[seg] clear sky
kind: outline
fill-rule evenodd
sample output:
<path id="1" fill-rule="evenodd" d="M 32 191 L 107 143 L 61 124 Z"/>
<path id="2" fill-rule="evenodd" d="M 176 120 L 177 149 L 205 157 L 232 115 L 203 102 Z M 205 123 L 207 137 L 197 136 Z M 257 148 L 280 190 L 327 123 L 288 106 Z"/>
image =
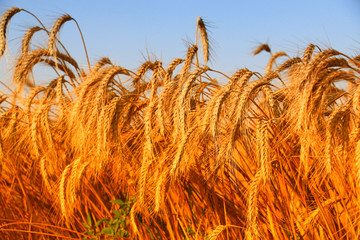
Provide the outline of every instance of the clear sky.
<path id="1" fill-rule="evenodd" d="M 296 0 L 228 1 L 224 0 L 190 1 L 137 1 L 105 0 L 101 1 L 67 0 L 0 0 L 0 10 L 4 11 L 13 6 L 23 8 L 37 15 L 49 28 L 56 18 L 64 14 L 69 14 L 78 21 L 83 32 L 90 57 L 90 62 L 95 63 L 100 57 L 109 57 L 112 61 L 121 66 L 132 70 L 140 66 L 148 52 L 167 65 L 172 59 L 185 56 L 187 47 L 183 40 L 195 41 L 196 17 L 202 17 L 212 26 L 210 34 L 212 38 L 214 54 L 210 66 L 225 73 L 231 74 L 240 68 L 246 67 L 255 71 L 262 71 L 268 59 L 269 55 L 265 53 L 252 57 L 252 52 L 259 44 L 268 42 L 273 51 L 283 50 L 294 56 L 301 53 L 309 43 L 314 43 L 323 48 L 332 47 L 352 56 L 360 53 L 360 0 Z M 80 37 L 74 23 L 68 22 L 62 28 L 60 38 L 75 59 L 83 65 L 86 63 Z M 22 39 L 15 32 L 23 34 L 26 28 L 37 24 L 33 19 L 23 12 L 14 17 L 10 23 L 9 34 L 10 46 L 15 49 Z"/>

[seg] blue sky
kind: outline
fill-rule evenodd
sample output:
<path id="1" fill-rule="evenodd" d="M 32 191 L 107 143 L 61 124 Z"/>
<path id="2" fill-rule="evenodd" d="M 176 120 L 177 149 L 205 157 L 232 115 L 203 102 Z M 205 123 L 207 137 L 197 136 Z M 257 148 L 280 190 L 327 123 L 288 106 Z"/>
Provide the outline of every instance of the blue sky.
<path id="1" fill-rule="evenodd" d="M 39 17 L 49 28 L 56 18 L 64 14 L 69 14 L 78 21 L 83 32 L 90 57 L 90 62 L 95 63 L 100 57 L 107 57 L 120 66 L 131 69 L 135 69 L 141 65 L 148 53 L 167 64 L 174 58 L 185 56 L 187 47 L 183 40 L 194 41 L 196 20 L 199 16 L 204 18 L 212 26 L 210 34 L 213 40 L 213 48 L 214 52 L 210 67 L 230 74 L 241 68 L 246 67 L 252 70 L 262 72 L 270 55 L 265 53 L 252 57 L 252 52 L 259 44 L 268 42 L 273 51 L 284 50 L 291 56 L 299 55 L 309 43 L 314 43 L 323 48 L 332 47 L 352 56 L 360 53 L 360 1 L 352 0 L 310 0 L 292 1 L 286 0 L 248 1 L 120 1 L 46 0 L 0 0 L 0 11 L 4 12 L 8 8 L 16 6 L 30 11 Z M 62 28 L 60 38 L 75 59 L 85 67 L 86 61 L 79 34 L 74 23 L 68 22 Z M 24 13 L 20 13 L 14 17 L 10 24 L 9 33 L 10 47 L 14 52 L 21 42 L 21 36 L 26 28 L 37 24 L 31 17 Z"/>

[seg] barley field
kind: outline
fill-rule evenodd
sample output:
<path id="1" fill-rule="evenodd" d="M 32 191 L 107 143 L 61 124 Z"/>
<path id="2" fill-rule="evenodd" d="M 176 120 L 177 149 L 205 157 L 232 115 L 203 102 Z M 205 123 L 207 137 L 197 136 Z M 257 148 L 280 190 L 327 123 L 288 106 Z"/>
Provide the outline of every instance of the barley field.
<path id="1" fill-rule="evenodd" d="M 334 49 L 322 49 L 315 44 L 306 45 L 301 55 L 293 57 L 284 52 L 272 52 L 270 46 L 262 43 L 253 54 L 267 54 L 269 58 L 265 71 L 261 73 L 244 68 L 231 75 L 209 67 L 207 63 L 211 55 L 207 26 L 201 18 L 197 19 L 194 43 L 188 45 L 186 57 L 175 59 L 168 64 L 148 59 L 135 72 L 114 64 L 106 57 L 96 61 L 86 59 L 88 66 L 81 67 L 62 43 L 59 34 L 63 25 L 70 21 L 77 23 L 70 15 L 63 15 L 54 22 L 52 28 L 46 28 L 40 20 L 24 34 L 17 58 L 9 69 L 14 87 L 9 93 L 0 97 L 0 239 L 248 239 L 358 239 L 360 234 L 360 56 L 348 56 Z M 10 20 L 20 12 L 37 17 L 24 9 L 13 7 L 2 15 L 0 25 L 0 56 L 6 58 L 7 30 L 11 27 Z M 54 72 L 58 77 L 45 84 L 40 84 L 33 72 L 37 67 Z M 32 38 L 41 32 L 48 36 L 42 48 L 32 44 Z M 226 84 L 220 84 L 218 78 L 227 78 Z"/>

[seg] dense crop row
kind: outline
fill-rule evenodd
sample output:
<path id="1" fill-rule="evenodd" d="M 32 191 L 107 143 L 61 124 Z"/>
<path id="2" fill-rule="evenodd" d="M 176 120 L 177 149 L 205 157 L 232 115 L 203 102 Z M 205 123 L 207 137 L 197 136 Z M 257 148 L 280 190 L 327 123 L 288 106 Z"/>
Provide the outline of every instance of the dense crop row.
<path id="1" fill-rule="evenodd" d="M 360 90 L 359 86 L 360 57 L 350 57 L 333 49 L 321 49 L 311 43 L 300 57 L 290 57 L 284 52 L 271 53 L 265 73 L 260 74 L 244 68 L 229 76 L 206 66 L 210 50 L 205 24 L 198 18 L 195 44 L 190 45 L 184 59 L 175 59 L 166 67 L 159 61 L 147 61 L 134 72 L 114 64 L 106 57 L 89 66 L 89 70 L 81 69 L 58 39 L 58 33 L 64 23 L 75 20 L 67 14 L 58 19 L 49 31 L 42 24 L 28 29 L 22 40 L 21 53 L 15 63 L 12 79 L 16 86 L 10 94 L 1 96 L 0 133 L 0 206 L 0 238 L 21 239 L 82 238 L 109 228 L 111 221 L 103 221 L 92 227 L 92 222 L 105 218 L 125 219 L 115 232 L 103 231 L 98 236 L 100 240 L 122 232 L 123 236 L 142 239 L 279 239 L 356 239 L 360 234 L 360 196 Z M 7 24 L 15 14 L 32 14 L 23 9 L 11 8 L 3 15 L 0 25 L 0 54 L 5 53 Z M 56 72 L 58 77 L 44 86 L 39 86 L 31 71 L 39 64 Z M 31 39 L 40 31 L 48 33 L 48 40 L 44 48 L 31 46 Z M 214 76 L 228 79 L 225 85 L 219 84 Z M 271 52 L 266 44 L 258 49 Z M 116 198 L 121 204 L 110 203 Z"/>

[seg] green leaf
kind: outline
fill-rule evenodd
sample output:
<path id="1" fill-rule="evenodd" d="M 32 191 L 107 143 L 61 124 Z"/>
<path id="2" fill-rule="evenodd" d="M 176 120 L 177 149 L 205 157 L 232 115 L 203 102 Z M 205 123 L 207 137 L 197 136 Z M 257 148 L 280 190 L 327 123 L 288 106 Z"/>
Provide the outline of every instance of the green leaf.
<path id="1" fill-rule="evenodd" d="M 96 222 L 95 227 L 97 227 L 103 222 L 109 223 L 108 222 L 110 221 L 106 218 L 104 218 Z"/>
<path id="2" fill-rule="evenodd" d="M 113 212 L 116 218 L 123 216 L 122 215 L 118 210 L 114 210 Z"/>
<path id="3" fill-rule="evenodd" d="M 88 224 L 83 222 L 82 224 L 85 228 L 90 229 L 91 228 Z"/>
<path id="4" fill-rule="evenodd" d="M 110 200 L 111 203 L 123 205 L 125 204 L 121 199 L 118 199 L 114 200 Z"/>
<path id="5" fill-rule="evenodd" d="M 114 235 L 113 230 L 111 227 L 107 227 L 101 230 L 103 231 L 99 232 L 108 236 L 113 236 Z"/>
<path id="6" fill-rule="evenodd" d="M 92 227 L 94 224 L 94 220 L 90 212 L 89 214 L 88 212 L 87 217 L 87 222 L 90 227 Z"/>
<path id="7" fill-rule="evenodd" d="M 114 233 L 116 234 L 119 228 L 119 224 L 118 221 L 114 228 Z"/>

